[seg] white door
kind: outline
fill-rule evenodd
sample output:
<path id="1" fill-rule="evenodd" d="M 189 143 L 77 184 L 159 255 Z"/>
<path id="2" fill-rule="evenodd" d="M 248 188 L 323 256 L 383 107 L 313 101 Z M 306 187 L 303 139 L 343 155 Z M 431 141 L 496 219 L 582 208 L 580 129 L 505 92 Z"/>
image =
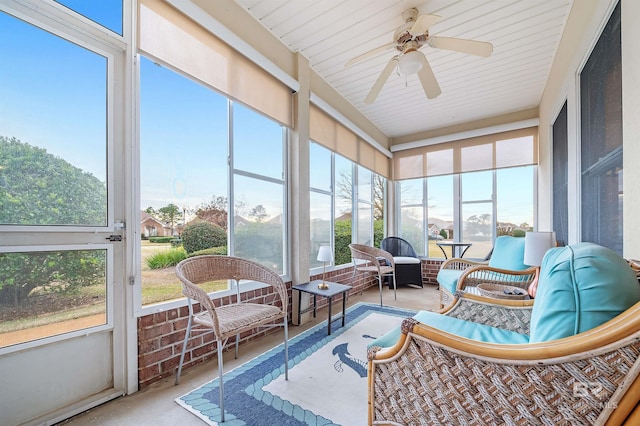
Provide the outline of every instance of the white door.
<path id="1" fill-rule="evenodd" d="M 125 393 L 124 360 L 125 245 L 123 223 L 124 219 L 123 139 L 121 109 L 124 102 L 124 43 L 113 42 L 90 21 L 53 2 L 0 0 L 0 376 L 0 423 L 9 425 L 52 423 Z"/>

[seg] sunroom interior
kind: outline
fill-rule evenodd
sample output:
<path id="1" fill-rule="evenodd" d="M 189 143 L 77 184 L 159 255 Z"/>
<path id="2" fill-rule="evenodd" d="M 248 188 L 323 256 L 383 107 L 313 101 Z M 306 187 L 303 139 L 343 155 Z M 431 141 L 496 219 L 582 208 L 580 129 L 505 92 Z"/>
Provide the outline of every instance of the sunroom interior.
<path id="1" fill-rule="evenodd" d="M 634 237 L 638 228 L 640 135 L 640 4 L 634 0 L 496 1 L 491 6 L 471 0 L 395 1 L 392 5 L 356 0 L 321 6 L 317 2 L 226 0 L 112 0 L 96 11 L 82 2 L 45 0 L 0 0 L 0 106 L 0 326 L 1 416 L 3 424 L 54 424 L 124 395 L 150 392 L 174 376 L 185 328 L 186 303 L 172 268 L 161 262 L 189 247 L 189 228 L 215 226 L 222 241 L 211 253 L 251 258 L 277 271 L 289 287 L 323 277 L 352 286 L 350 298 L 378 303 L 378 284 L 372 277 L 354 277 L 348 243 L 380 246 L 380 239 L 393 235 L 410 241 L 421 260 L 424 289 L 384 293 L 384 303 L 415 309 L 437 309 L 436 274 L 447 253 L 436 246 L 439 239 L 473 242 L 465 257 L 484 258 L 498 235 L 523 235 L 527 231 L 555 231 L 559 245 L 589 241 L 608 247 L 627 259 L 640 259 L 640 243 Z M 439 98 L 428 100 L 418 80 L 393 75 L 372 105 L 363 101 L 392 52 L 378 54 L 353 67 L 343 67 L 348 60 L 389 41 L 394 28 L 402 24 L 401 12 L 414 6 L 419 13 L 443 16 L 443 35 L 482 39 L 495 44 L 492 58 L 460 59 L 459 53 L 426 52 L 443 88 Z M 186 385 L 211 378 L 216 353 L 210 340 L 204 340 L 186 364 Z M 273 333 L 258 332 L 241 340 L 250 355 L 280 342 Z M 289 316 L 295 333 L 321 321 L 322 316 L 296 324 L 297 298 L 290 296 Z M 550 23 L 539 29 L 539 44 L 517 45 L 529 36 L 528 18 Z M 241 291 L 247 298 L 269 298 L 258 284 L 244 283 Z M 68 305 L 43 307 L 61 298 L 79 304 L 71 317 L 58 316 Z M 327 265 L 316 259 L 320 246 L 332 246 L 334 261 Z M 208 289 L 215 297 L 226 298 L 235 290 L 225 285 Z M 529 56 L 532 60 L 500 74 L 499 67 Z M 22 324 L 20 316 L 46 318 Z M 491 70 L 482 60 L 502 61 Z M 189 253 L 203 249 L 195 242 Z"/>

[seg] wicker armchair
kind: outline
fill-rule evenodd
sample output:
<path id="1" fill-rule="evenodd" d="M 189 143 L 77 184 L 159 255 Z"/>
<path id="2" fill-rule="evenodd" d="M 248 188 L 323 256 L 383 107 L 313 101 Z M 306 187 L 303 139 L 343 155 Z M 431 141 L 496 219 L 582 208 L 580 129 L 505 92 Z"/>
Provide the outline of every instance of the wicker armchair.
<path id="1" fill-rule="evenodd" d="M 380 305 L 383 306 L 382 295 L 382 283 L 383 277 L 388 276 L 392 278 L 394 291 L 394 299 L 396 299 L 396 287 L 395 264 L 393 256 L 387 251 L 374 247 L 358 244 L 349 244 L 354 265 L 354 269 L 353 276 L 361 272 L 367 274 L 375 274 L 378 280 L 380 295 Z M 386 264 L 381 264 L 381 260 L 386 262 Z"/>
<path id="2" fill-rule="evenodd" d="M 284 327 L 285 357 L 285 379 L 288 379 L 288 317 L 287 313 L 288 295 L 285 283 L 277 273 L 266 267 L 255 262 L 235 257 L 225 256 L 204 255 L 189 258 L 180 262 L 176 268 L 176 274 L 181 281 L 183 293 L 187 298 L 189 310 L 189 318 L 175 381 L 176 385 L 179 381 L 188 341 L 194 324 L 198 331 L 213 331 L 217 346 L 218 372 L 221 383 L 219 401 L 222 422 L 224 422 L 224 397 L 222 381 L 223 375 L 223 350 L 230 337 L 235 336 L 235 357 L 237 358 L 240 333 L 259 327 Z M 275 290 L 277 297 L 272 304 L 242 303 L 240 297 L 240 280 L 249 280 L 271 285 Z M 237 302 L 228 305 L 216 306 L 207 294 L 198 284 L 218 280 L 234 280 L 237 291 Z M 194 309 L 194 301 L 200 304 L 200 312 L 196 313 Z"/>
<path id="3" fill-rule="evenodd" d="M 538 267 L 529 267 L 523 264 L 524 248 L 524 238 L 517 238 L 506 236 L 496 238 L 496 244 L 488 261 L 475 261 L 459 258 L 453 258 L 443 262 L 437 277 L 440 291 L 440 301 L 441 307 L 451 305 L 455 291 L 475 291 L 474 287 L 482 283 L 507 285 L 527 289 L 538 276 Z"/>
<path id="4" fill-rule="evenodd" d="M 373 342 L 368 352 L 369 424 L 508 424 L 513 425 L 636 424 L 640 416 L 640 290 L 634 272 L 612 251 L 587 243 L 549 250 L 543 263 L 536 302 L 493 299 L 457 291 L 452 305 L 438 313 L 424 311 L 404 321 L 393 342 L 384 336 Z"/>
<path id="5" fill-rule="evenodd" d="M 403 321 L 401 338 L 394 347 L 379 352 L 373 347 L 369 352 L 369 424 L 512 424 L 516 425 L 561 424 L 623 424 L 633 410 L 639 414 L 640 381 L 637 376 L 640 369 L 640 302 L 623 314 L 595 329 L 569 338 L 543 343 L 520 345 L 504 345 L 484 343 L 458 337 L 410 319 Z"/>

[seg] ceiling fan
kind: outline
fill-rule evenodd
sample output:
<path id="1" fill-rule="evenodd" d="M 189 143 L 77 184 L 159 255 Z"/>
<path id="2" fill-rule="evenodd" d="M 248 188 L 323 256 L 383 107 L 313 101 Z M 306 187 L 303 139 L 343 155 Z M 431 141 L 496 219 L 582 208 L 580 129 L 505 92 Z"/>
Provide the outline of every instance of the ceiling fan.
<path id="1" fill-rule="evenodd" d="M 417 74 L 426 95 L 430 99 L 436 98 L 441 92 L 440 87 L 425 55 L 418 50 L 425 45 L 435 48 L 450 50 L 488 58 L 492 53 L 494 47 L 491 43 L 472 40 L 446 37 L 433 36 L 429 35 L 429 28 L 440 20 L 440 16 L 428 14 L 418 16 L 418 11 L 415 7 L 405 11 L 402 16 L 406 22 L 396 30 L 393 37 L 394 41 L 355 57 L 348 61 L 344 67 L 348 67 L 387 50 L 394 48 L 401 52 L 391 58 L 376 81 L 365 99 L 365 103 L 370 104 L 374 102 L 391 73 L 397 67 L 403 75 Z"/>

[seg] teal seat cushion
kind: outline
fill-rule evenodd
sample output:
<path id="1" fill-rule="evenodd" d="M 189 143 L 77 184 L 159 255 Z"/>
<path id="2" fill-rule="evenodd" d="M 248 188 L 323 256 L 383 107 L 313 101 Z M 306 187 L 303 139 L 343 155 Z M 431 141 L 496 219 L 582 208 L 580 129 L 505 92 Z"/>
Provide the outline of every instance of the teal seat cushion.
<path id="1" fill-rule="evenodd" d="M 625 260 L 610 249 L 591 243 L 581 243 L 552 249 L 546 253 L 542 263 L 538 287 L 531 318 L 530 341 L 534 343 L 567 337 L 589 330 L 604 323 L 623 312 L 640 300 L 640 287 L 634 273 Z"/>
<path id="2" fill-rule="evenodd" d="M 526 335 L 464 320 L 428 311 L 419 311 L 413 318 L 420 322 L 446 332 L 471 339 L 483 342 L 505 344 L 527 344 L 530 338 Z M 401 327 L 397 327 L 373 341 L 369 346 L 379 346 L 383 348 L 387 348 L 393 346 L 398 340 L 401 334 Z"/>
<path id="3" fill-rule="evenodd" d="M 508 236 L 501 236 L 496 238 L 493 251 L 488 265 L 495 268 L 510 270 L 522 270 L 527 268 L 528 266 L 524 264 L 524 242 L 525 238 Z"/>
<path id="4" fill-rule="evenodd" d="M 438 272 L 437 277 L 438 285 L 447 290 L 452 294 L 456 291 L 458 281 L 464 270 L 455 270 L 443 269 Z"/>

